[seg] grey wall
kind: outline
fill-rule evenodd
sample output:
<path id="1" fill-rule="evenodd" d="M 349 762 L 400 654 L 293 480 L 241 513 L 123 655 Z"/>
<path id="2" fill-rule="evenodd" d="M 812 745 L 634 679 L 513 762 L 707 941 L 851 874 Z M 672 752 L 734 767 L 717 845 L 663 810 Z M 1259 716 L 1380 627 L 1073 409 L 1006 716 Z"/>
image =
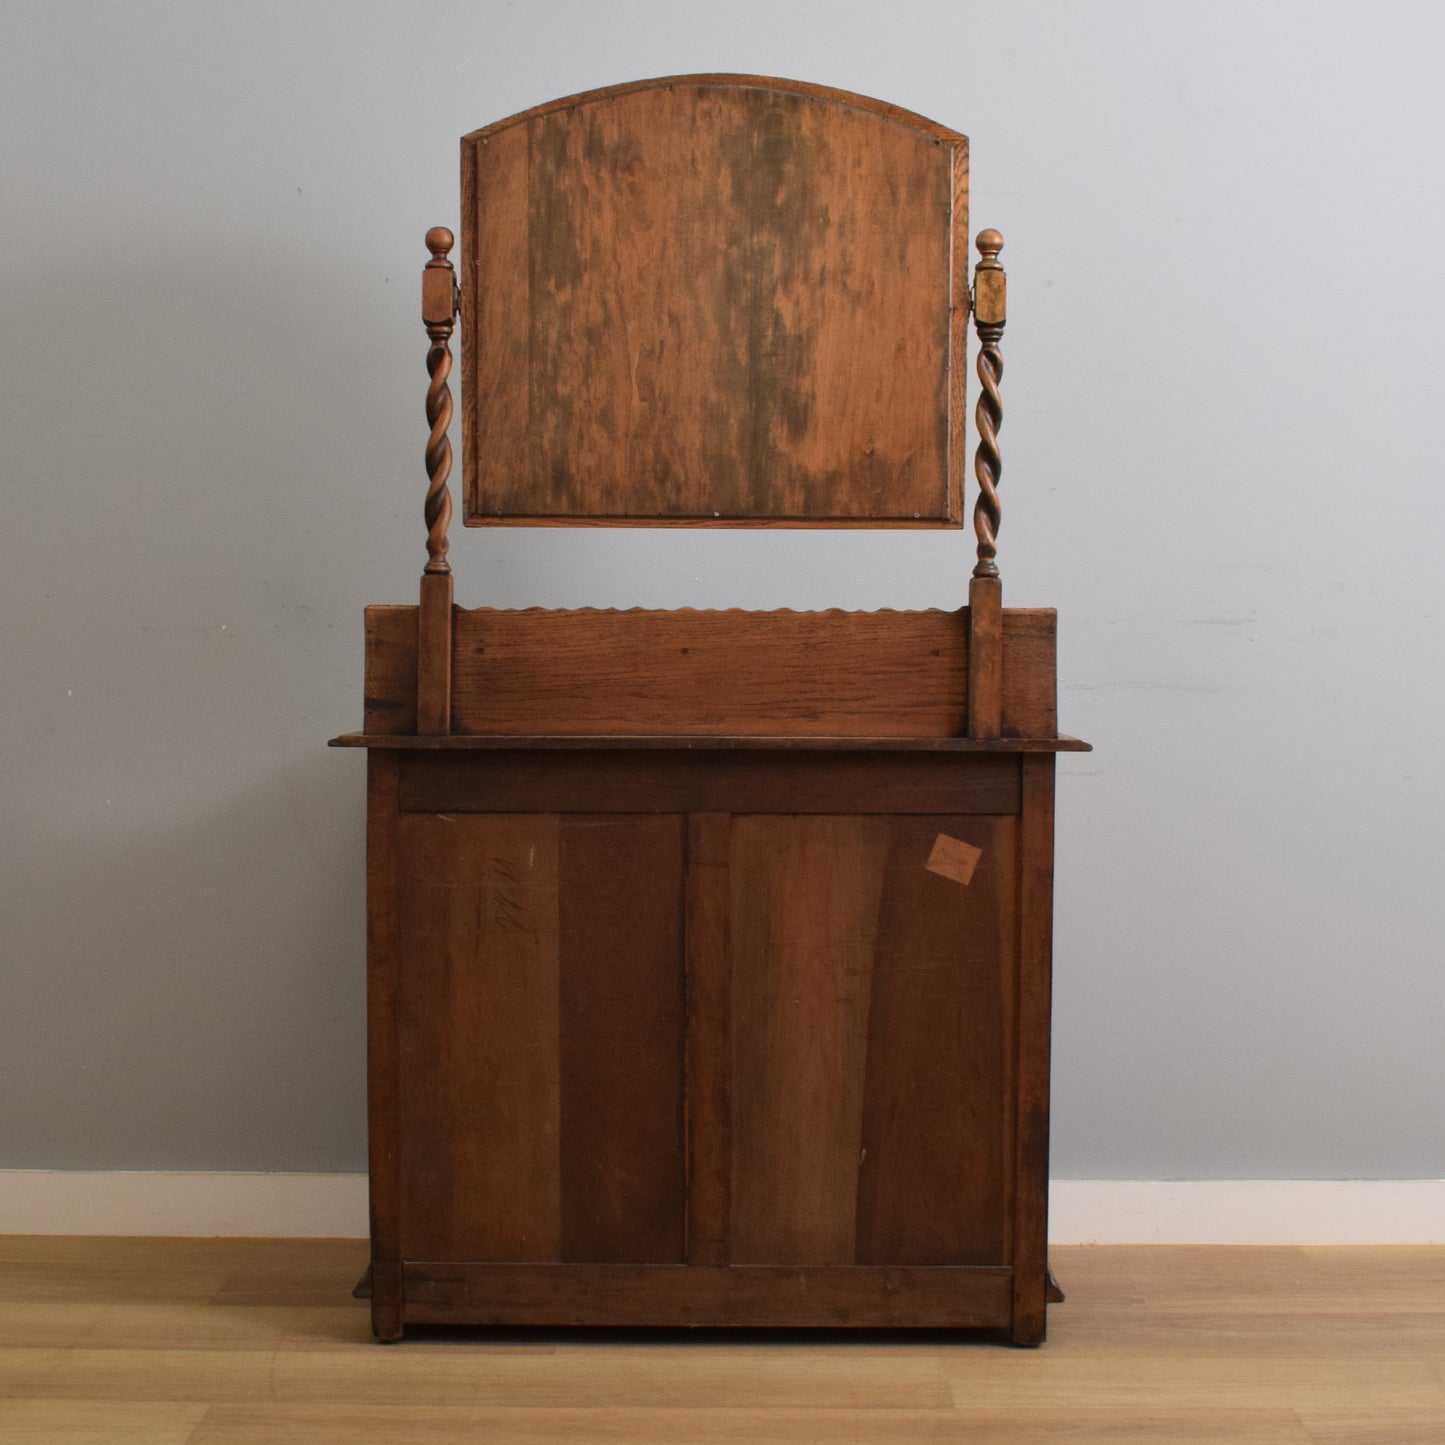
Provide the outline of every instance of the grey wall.
<path id="1" fill-rule="evenodd" d="M 975 224 L 1001 228 L 1011 277 L 1002 558 L 1008 600 L 1061 608 L 1062 725 L 1098 747 L 1062 765 L 1057 937 L 1056 1173 L 1089 1177 L 1444 1175 L 1445 888 L 1440 887 L 1442 608 L 1441 236 L 1445 236 L 1445 10 L 1433 3 L 759 3 L 10 3 L 0 12 L 0 524 L 3 962 L 0 1166 L 323 1170 L 364 1168 L 360 755 L 327 753 L 323 739 L 360 722 L 361 606 L 412 599 L 422 554 L 420 267 L 426 226 L 457 223 L 456 138 L 464 131 L 570 90 L 703 68 L 782 74 L 876 94 L 966 131 L 974 140 Z M 962 535 L 506 532 L 456 538 L 460 599 L 469 605 L 959 605 L 970 556 Z"/>

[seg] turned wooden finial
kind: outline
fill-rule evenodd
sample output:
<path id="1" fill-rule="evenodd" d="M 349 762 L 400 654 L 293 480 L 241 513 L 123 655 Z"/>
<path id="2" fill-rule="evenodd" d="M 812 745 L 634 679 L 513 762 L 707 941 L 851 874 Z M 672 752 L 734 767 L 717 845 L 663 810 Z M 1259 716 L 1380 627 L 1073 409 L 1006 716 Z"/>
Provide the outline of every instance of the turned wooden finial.
<path id="1" fill-rule="evenodd" d="M 454 269 L 448 255 L 454 244 L 453 232 L 443 226 L 428 230 L 425 240 L 431 256 L 423 271 L 423 322 L 431 344 L 425 361 L 430 380 L 426 398 L 426 416 L 431 428 L 425 454 L 428 483 L 424 514 L 428 529 L 426 573 L 443 574 L 451 572 L 447 557 L 452 506 L 448 483 L 453 461 L 448 432 L 454 411 L 448 382 L 452 364 L 450 345 L 456 311 L 456 286 Z"/>
<path id="2" fill-rule="evenodd" d="M 1006 277 L 998 257 L 1005 241 L 998 231 L 989 229 L 979 233 L 976 242 L 981 257 L 975 272 L 974 316 L 980 347 L 977 363 L 980 392 L 975 419 L 979 437 L 975 460 L 975 475 L 980 489 L 973 514 L 978 558 L 973 575 L 978 578 L 997 577 L 997 536 L 1002 517 L 997 487 L 1001 473 L 1001 456 L 997 438 L 1002 419 L 1000 384 L 1004 364 L 998 348 L 1006 322 Z"/>
<path id="3" fill-rule="evenodd" d="M 448 254 L 455 244 L 454 234 L 448 228 L 439 226 L 429 229 L 425 238 L 425 242 L 432 255 L 433 260 L 445 262 Z"/>

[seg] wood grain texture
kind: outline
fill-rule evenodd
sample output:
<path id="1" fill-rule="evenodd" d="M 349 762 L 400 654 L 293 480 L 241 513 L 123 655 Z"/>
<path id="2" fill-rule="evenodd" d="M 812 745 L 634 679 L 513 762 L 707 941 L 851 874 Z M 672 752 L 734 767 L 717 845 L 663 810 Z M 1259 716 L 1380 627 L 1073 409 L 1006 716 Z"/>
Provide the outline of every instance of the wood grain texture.
<path id="1" fill-rule="evenodd" d="M 966 732 L 969 612 L 853 612 L 456 609 L 452 729 L 459 734 L 642 734 L 764 736 L 958 737 Z M 1008 608 L 1002 612 L 1001 729 L 1005 737 L 1049 739 L 1056 735 L 1054 610 Z M 379 736 L 416 733 L 417 623 L 415 607 L 369 607 L 366 612 L 365 732 Z"/>
<path id="2" fill-rule="evenodd" d="M 1014 1298 L 1012 1337 L 1014 1344 L 1033 1345 L 1043 1341 L 1046 1326 L 1048 1162 L 1055 765 L 1052 755 L 1023 757 L 1023 808 L 1020 823 L 1018 989 L 1016 1043 L 1017 1128 L 1013 1230 Z"/>
<path id="3" fill-rule="evenodd" d="M 587 732 L 890 734 L 963 732 L 967 632 L 958 613 L 823 612 L 559 611 L 532 609 L 513 612 L 472 611 L 458 613 L 454 727 L 460 732 L 540 731 Z"/>
<path id="4" fill-rule="evenodd" d="M 997 577 L 973 577 L 969 585 L 968 629 L 967 732 L 973 738 L 999 737 L 1003 729 L 1003 699 L 1004 653 L 1001 587 Z"/>
<path id="5" fill-rule="evenodd" d="M 398 973 L 401 942 L 396 893 L 399 759 L 378 753 L 368 755 L 366 857 L 367 879 L 367 1055 L 372 1293 L 371 1308 L 373 1329 L 378 1339 L 393 1340 L 401 1336 L 400 1227 L 403 1165 L 399 1123 L 399 1072 Z"/>
<path id="6" fill-rule="evenodd" d="M 373 604 L 365 609 L 364 726 L 368 733 L 392 735 L 415 735 L 417 731 L 417 696 L 419 641 L 419 608 Z"/>
<path id="7" fill-rule="evenodd" d="M 1009 755 L 859 754 L 812 753 L 782 758 L 766 753 L 648 752 L 487 752 L 406 753 L 402 756 L 399 807 L 413 813 L 469 813 L 544 812 L 565 814 L 625 812 L 890 814 L 895 813 L 1014 813 L 1019 807 L 1019 762 Z"/>
<path id="8" fill-rule="evenodd" d="M 875 1327 L 961 1328 L 999 1326 L 1008 1319 L 1010 1276 L 1008 1268 L 794 1267 L 573 1266 L 456 1264 L 418 1261 L 408 1263 L 405 1279 L 409 1320 L 419 1323 L 594 1325 L 847 1326 L 865 1321 Z"/>
<path id="9" fill-rule="evenodd" d="M 732 1261 L 762 1264 L 1002 1264 L 1012 1164 L 1006 1151 L 1009 1089 L 1016 852 L 1013 820 L 1006 818 L 747 817 L 734 821 L 732 855 Z M 969 840 L 983 852 L 974 882 L 966 886 L 927 871 L 927 858 L 941 832 Z"/>
<path id="10" fill-rule="evenodd" d="M 399 1104 L 403 1190 L 401 1234 L 406 1257 L 556 1260 L 561 1256 L 559 923 L 558 908 L 559 829 L 555 816 L 405 814 L 398 826 L 398 899 L 401 970 L 397 1009 L 403 1082 Z"/>
<path id="11" fill-rule="evenodd" d="M 957 612 L 757 612 L 457 609 L 455 615 L 453 728 L 462 734 L 635 734 L 951 737 L 966 731 L 968 609 Z M 1003 613 L 1002 731 L 1005 737 L 1045 739 L 1055 736 L 1055 614 L 1052 609 L 1006 609 Z M 416 608 L 373 606 L 366 610 L 365 732 L 376 736 L 416 733 Z"/>
<path id="12" fill-rule="evenodd" d="M 735 524 L 757 519 L 809 524 L 957 525 L 961 520 L 962 382 L 967 288 L 967 139 L 942 127 L 862 97 L 758 77 L 694 75 L 568 97 L 464 138 L 464 446 L 467 523 L 561 521 Z"/>
<path id="13" fill-rule="evenodd" d="M 678 817 L 536 814 L 408 814 L 401 825 L 403 966 L 398 1008 L 404 1083 L 401 1104 L 405 1187 L 402 1232 L 409 1257 L 593 1262 L 682 1260 L 684 1231 L 682 913 L 683 827 Z"/>
<path id="14" fill-rule="evenodd" d="M 565 1331 L 419 1338 L 404 1349 L 379 1353 L 370 1341 L 366 1310 L 347 1293 L 367 1254 L 365 1240 L 88 1238 L 0 1236 L 0 1439 L 114 1445 L 447 1445 L 482 1440 L 557 1445 L 591 1442 L 830 1445 L 854 1439 L 916 1445 L 963 1441 L 1000 1445 L 1206 1445 L 1436 1445 L 1445 1435 L 1444 1248 L 1054 1247 L 1071 1303 L 1052 1317 L 1048 1349 L 1029 1353 L 970 1347 L 955 1335 L 807 1335 L 782 1343 L 770 1335 L 687 1331 L 617 1338 Z"/>
<path id="15" fill-rule="evenodd" d="M 732 1177 L 731 1260 L 736 1264 L 845 1265 L 855 1260 L 856 1208 L 870 978 L 889 830 L 887 820 L 851 817 L 739 817 L 734 820 L 731 849 L 732 1035 Z"/>
<path id="16" fill-rule="evenodd" d="M 997 1264 L 1006 1262 L 1005 1223 L 1013 1169 L 1008 1154 L 1014 959 L 1016 955 L 1017 825 L 1013 817 L 899 818 L 891 825 L 871 986 L 857 1203 L 859 1263 Z M 978 861 L 966 883 L 930 871 L 927 861 L 941 836 L 978 849 Z"/>
<path id="17" fill-rule="evenodd" d="M 726 1265 L 729 1261 L 731 1202 L 731 955 L 731 884 L 730 879 L 731 817 L 722 813 L 694 813 L 688 820 L 686 895 L 686 966 L 687 1034 L 686 1104 L 688 1157 L 687 1260 L 692 1265 Z"/>
<path id="18" fill-rule="evenodd" d="M 418 629 L 416 703 L 417 733 L 427 735 L 445 735 L 450 731 L 451 715 L 453 641 L 452 636 L 453 606 L 453 583 L 451 573 L 424 573 L 420 583 L 420 600 L 417 617 Z"/>
<path id="19" fill-rule="evenodd" d="M 684 819 L 675 815 L 565 817 L 560 822 L 559 880 L 562 1260 L 578 1262 L 677 1262 L 683 1260 L 686 1176 L 683 1141 L 684 1079 L 683 897 Z"/>

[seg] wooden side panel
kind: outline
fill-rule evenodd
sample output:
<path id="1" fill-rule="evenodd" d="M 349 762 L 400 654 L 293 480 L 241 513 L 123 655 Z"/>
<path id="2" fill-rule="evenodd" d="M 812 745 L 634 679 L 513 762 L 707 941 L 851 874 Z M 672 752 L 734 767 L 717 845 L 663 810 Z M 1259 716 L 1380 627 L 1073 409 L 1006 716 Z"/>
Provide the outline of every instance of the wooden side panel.
<path id="1" fill-rule="evenodd" d="M 1023 790 L 1019 907 L 1020 929 L 1018 976 L 1016 1192 L 1014 1230 L 1014 1306 L 1011 1337 L 1016 1345 L 1037 1345 L 1046 1333 L 1050 1042 L 1053 898 L 1055 761 L 1051 755 L 1022 758 Z"/>
<path id="2" fill-rule="evenodd" d="M 732 836 L 732 1262 L 759 1265 L 1004 1264 L 1012 1166 L 1009 1127 L 1017 842 L 1013 819 L 972 817 L 752 817 L 735 818 Z"/>
<path id="3" fill-rule="evenodd" d="M 583 96 L 468 136 L 462 152 L 468 202 L 462 268 L 476 323 L 465 330 L 465 521 L 619 521 L 721 524 L 766 517 L 806 524 L 884 519 L 901 525 L 959 524 L 962 445 L 951 445 L 950 349 L 961 344 L 966 307 L 954 310 L 954 231 L 967 232 L 966 139 L 867 102 L 763 80 L 695 77 Z"/>
<path id="4" fill-rule="evenodd" d="M 898 818 L 891 830 L 871 990 L 861 1155 L 858 1176 L 858 1263 L 1000 1264 L 1005 1261 L 1010 1132 L 1007 1119 L 1011 1070 L 1012 961 L 1016 955 L 1017 825 L 1010 817 Z"/>
<path id="5" fill-rule="evenodd" d="M 1056 688 L 1056 613 L 1054 609 L 1016 609 L 1003 609 L 1002 735 L 1007 738 L 1051 738 L 1057 735 Z"/>
<path id="6" fill-rule="evenodd" d="M 419 609 L 415 606 L 394 606 L 378 605 L 365 608 L 364 723 L 365 732 L 391 736 L 416 734 L 417 730 L 418 638 Z"/>
<path id="7" fill-rule="evenodd" d="M 560 899 L 562 1259 L 580 1262 L 675 1262 L 684 1258 L 683 1065 L 684 1008 L 682 959 L 684 819 L 678 816 L 570 816 L 560 821 Z"/>
<path id="8" fill-rule="evenodd" d="M 381 1340 L 396 1340 L 402 1332 L 401 1219 L 401 1161 L 398 1115 L 398 1060 L 399 924 L 396 898 L 399 759 L 371 751 L 367 759 L 368 785 L 366 840 L 367 896 L 367 1052 L 371 1260 L 370 1277 L 373 1332 Z"/>
<path id="9" fill-rule="evenodd" d="M 676 1260 L 682 1258 L 683 1174 L 680 1106 L 682 1041 L 680 929 L 681 821 L 667 818 L 597 819 L 578 815 L 406 814 L 399 829 L 399 1108 L 403 1186 L 401 1244 L 406 1258 L 510 1261 Z"/>
<path id="10" fill-rule="evenodd" d="M 967 612 L 752 612 L 475 609 L 455 612 L 453 730 L 461 734 L 840 736 L 952 737 L 964 735 L 967 688 Z M 1003 729 L 1005 737 L 1053 737 L 1057 732 L 1055 700 L 1055 614 L 1050 608 L 1004 610 Z M 368 607 L 365 731 L 386 736 L 416 732 L 417 609 L 413 607 Z"/>
<path id="11" fill-rule="evenodd" d="M 882 818 L 742 817 L 734 821 L 732 840 L 733 1063 L 731 1261 L 738 1264 L 839 1265 L 854 1262 L 857 1185 L 870 986 L 889 824 Z"/>

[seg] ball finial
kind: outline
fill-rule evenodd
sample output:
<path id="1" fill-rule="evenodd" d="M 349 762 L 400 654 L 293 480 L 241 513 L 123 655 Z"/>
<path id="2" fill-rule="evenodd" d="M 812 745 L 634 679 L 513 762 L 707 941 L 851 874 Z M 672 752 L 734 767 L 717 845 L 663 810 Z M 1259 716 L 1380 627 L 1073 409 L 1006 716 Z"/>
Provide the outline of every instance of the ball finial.
<path id="1" fill-rule="evenodd" d="M 980 232 L 976 239 L 977 248 L 986 263 L 990 261 L 995 261 L 1004 244 L 1004 239 L 998 231 L 993 229 L 987 229 Z"/>
<path id="2" fill-rule="evenodd" d="M 447 227 L 434 227 L 427 231 L 425 242 L 433 257 L 440 259 L 446 256 L 453 247 L 455 240 L 453 233 Z"/>

